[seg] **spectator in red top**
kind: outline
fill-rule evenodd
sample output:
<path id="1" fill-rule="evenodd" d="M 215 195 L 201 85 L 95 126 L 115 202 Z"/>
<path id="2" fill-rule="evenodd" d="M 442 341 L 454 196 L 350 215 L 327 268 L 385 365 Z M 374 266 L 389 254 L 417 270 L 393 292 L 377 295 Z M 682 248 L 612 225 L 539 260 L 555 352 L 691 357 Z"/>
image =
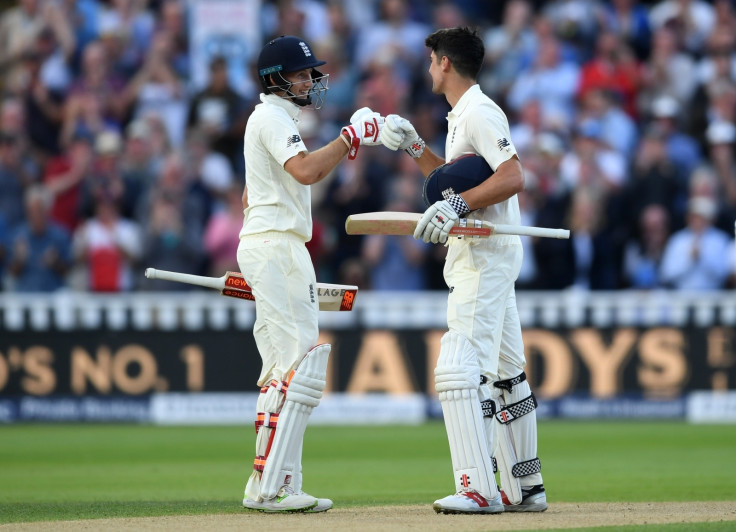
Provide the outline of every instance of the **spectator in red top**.
<path id="1" fill-rule="evenodd" d="M 596 43 L 596 51 L 594 57 L 582 66 L 578 89 L 578 96 L 584 98 L 591 89 L 606 89 L 620 94 L 624 110 L 632 117 L 636 119 L 636 100 L 639 83 L 639 75 L 640 67 L 632 51 L 614 31 L 604 31 L 598 35 Z"/>
<path id="2" fill-rule="evenodd" d="M 53 199 L 50 214 L 51 219 L 71 232 L 80 224 L 79 202 L 81 183 L 87 179 L 91 179 L 92 162 L 94 157 L 94 153 L 92 144 L 93 140 L 90 135 L 78 134 L 73 137 L 67 152 L 50 160 L 46 166 L 43 179 L 45 187 L 50 193 Z"/>

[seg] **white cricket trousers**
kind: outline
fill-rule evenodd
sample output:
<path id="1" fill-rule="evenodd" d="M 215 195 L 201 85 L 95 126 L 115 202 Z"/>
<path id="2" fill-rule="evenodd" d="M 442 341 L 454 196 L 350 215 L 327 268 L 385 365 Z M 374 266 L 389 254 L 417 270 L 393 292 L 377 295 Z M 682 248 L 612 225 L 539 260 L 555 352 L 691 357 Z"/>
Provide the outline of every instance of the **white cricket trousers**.
<path id="1" fill-rule="evenodd" d="M 237 253 L 237 259 L 241 272 L 255 295 L 256 317 L 253 334 L 262 360 L 262 368 L 258 381 L 260 387 L 272 379 L 283 381 L 299 361 L 318 341 L 318 318 L 319 312 L 315 272 L 310 256 L 303 240 L 294 234 L 274 231 L 241 237 Z"/>
<path id="2" fill-rule="evenodd" d="M 487 239 L 451 238 L 444 268 L 444 277 L 449 289 L 447 312 L 448 328 L 467 338 L 475 348 L 478 354 L 481 371 L 491 382 L 515 377 L 521 373 L 525 364 L 524 349 L 516 300 L 514 284 L 519 274 L 523 258 L 523 251 L 519 237 L 493 236 Z"/>

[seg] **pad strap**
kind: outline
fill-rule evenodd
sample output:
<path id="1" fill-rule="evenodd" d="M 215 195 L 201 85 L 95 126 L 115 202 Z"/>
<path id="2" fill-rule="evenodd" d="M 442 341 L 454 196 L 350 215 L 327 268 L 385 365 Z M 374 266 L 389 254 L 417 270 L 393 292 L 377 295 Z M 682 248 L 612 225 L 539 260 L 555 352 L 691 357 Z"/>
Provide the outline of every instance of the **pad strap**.
<path id="1" fill-rule="evenodd" d="M 513 476 L 517 478 L 541 472 L 541 463 L 538 457 L 530 460 L 522 462 L 517 463 L 513 466 L 511 471 Z"/>
<path id="2" fill-rule="evenodd" d="M 532 392 L 528 397 L 516 403 L 506 406 L 496 413 L 496 419 L 502 424 L 507 424 L 514 420 L 531 412 L 537 407 L 537 400 Z"/>
<path id="3" fill-rule="evenodd" d="M 524 371 L 521 374 L 513 378 L 504 380 L 496 381 L 493 384 L 494 387 L 502 389 L 511 392 L 514 386 L 526 380 L 526 375 Z"/>
<path id="4" fill-rule="evenodd" d="M 493 417 L 496 412 L 496 406 L 495 401 L 489 399 L 481 402 L 481 406 L 483 417 Z"/>

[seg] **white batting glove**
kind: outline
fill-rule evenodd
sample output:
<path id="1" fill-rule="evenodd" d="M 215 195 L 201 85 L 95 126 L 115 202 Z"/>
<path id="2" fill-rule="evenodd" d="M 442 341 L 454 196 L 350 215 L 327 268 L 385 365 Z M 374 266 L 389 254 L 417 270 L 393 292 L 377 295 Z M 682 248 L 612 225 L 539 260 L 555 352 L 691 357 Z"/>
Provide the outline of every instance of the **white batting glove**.
<path id="1" fill-rule="evenodd" d="M 450 232 L 461 215 L 467 214 L 470 210 L 467 204 L 460 195 L 455 194 L 448 197 L 448 199 L 436 202 L 425 211 L 422 217 L 417 224 L 414 234 L 414 239 L 421 239 L 426 243 L 446 243 Z"/>
<path id="2" fill-rule="evenodd" d="M 365 107 L 358 110 L 352 115 L 350 120 L 351 124 L 341 129 L 341 137 L 349 147 L 348 158 L 355 159 L 358 149 L 360 145 L 375 145 L 381 143 L 379 136 L 385 120 L 379 113 L 372 111 L 369 107 Z"/>
<path id="3" fill-rule="evenodd" d="M 385 125 L 381 132 L 380 141 L 387 147 L 395 151 L 400 149 L 405 151 L 414 158 L 419 158 L 422 154 L 425 148 L 425 143 L 417 133 L 410 121 L 398 115 L 392 114 L 385 117 Z"/>

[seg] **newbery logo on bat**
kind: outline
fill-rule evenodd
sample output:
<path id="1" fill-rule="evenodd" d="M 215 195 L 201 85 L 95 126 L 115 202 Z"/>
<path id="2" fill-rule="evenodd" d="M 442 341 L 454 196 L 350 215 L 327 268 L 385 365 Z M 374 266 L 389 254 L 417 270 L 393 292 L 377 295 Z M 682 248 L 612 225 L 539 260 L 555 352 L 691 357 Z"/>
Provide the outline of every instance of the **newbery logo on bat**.
<path id="1" fill-rule="evenodd" d="M 251 288 L 244 279 L 242 275 L 233 274 L 229 274 L 225 280 L 225 286 L 228 287 L 246 290 L 251 290 Z"/>

